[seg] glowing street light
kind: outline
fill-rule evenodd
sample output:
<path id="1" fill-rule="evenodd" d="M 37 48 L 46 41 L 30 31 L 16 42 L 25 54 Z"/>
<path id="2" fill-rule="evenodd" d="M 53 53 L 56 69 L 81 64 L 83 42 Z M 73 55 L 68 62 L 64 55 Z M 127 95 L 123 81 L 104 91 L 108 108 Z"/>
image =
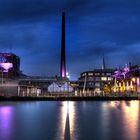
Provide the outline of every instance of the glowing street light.
<path id="1" fill-rule="evenodd" d="M 133 77 L 132 80 L 134 82 L 137 80 Z"/>
<path id="2" fill-rule="evenodd" d="M 69 80 L 70 76 L 68 72 L 67 73 L 66 71 L 66 76 Z"/>

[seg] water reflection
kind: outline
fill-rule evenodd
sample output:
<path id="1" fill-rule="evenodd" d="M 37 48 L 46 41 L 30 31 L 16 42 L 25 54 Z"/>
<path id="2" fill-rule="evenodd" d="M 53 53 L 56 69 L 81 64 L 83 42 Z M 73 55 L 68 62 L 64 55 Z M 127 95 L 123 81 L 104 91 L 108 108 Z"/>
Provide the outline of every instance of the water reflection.
<path id="1" fill-rule="evenodd" d="M 11 106 L 0 106 L 0 140 L 12 140 L 12 123 L 13 109 Z"/>
<path id="2" fill-rule="evenodd" d="M 69 112 L 67 112 L 66 121 L 65 125 L 65 129 L 64 132 L 65 130 L 64 135 L 64 140 L 70 140 L 71 139 L 70 132 L 70 125 L 69 116 Z"/>
<path id="3" fill-rule="evenodd" d="M 113 138 L 119 139 L 136 140 L 140 139 L 139 138 L 139 128 L 140 124 L 139 120 L 140 116 L 140 111 L 139 106 L 140 108 L 140 102 L 138 101 L 112 101 L 108 102 L 104 102 L 102 105 L 102 123 L 104 131 L 103 133 L 107 139 L 115 139 Z M 120 133 L 118 134 L 120 135 L 116 135 L 116 132 Z"/>
<path id="4" fill-rule="evenodd" d="M 122 107 L 123 105 L 123 118 L 125 119 L 123 119 L 126 131 L 127 131 L 128 138 L 136 140 L 139 138 L 139 102 L 137 101 L 132 101 L 130 102 L 126 101 L 128 102 L 123 102 Z"/>
<path id="5" fill-rule="evenodd" d="M 100 140 L 139 140 L 140 138 L 139 129 L 140 131 L 140 108 L 139 110 L 140 105 L 140 101 L 104 101 L 100 102 L 96 101 L 92 102 L 70 102 L 65 101 L 63 102 L 37 102 L 38 106 L 36 108 L 36 102 L 31 102 L 30 104 L 24 103 L 11 103 L 7 105 L 3 106 L 3 103 L 1 103 L 0 108 L 0 140 L 37 140 L 40 138 L 43 140 L 55 140 L 53 139 L 60 140 L 87 140 L 85 139 L 91 140 L 95 139 Z"/>
<path id="6" fill-rule="evenodd" d="M 75 112 L 75 102 L 68 101 L 64 101 L 63 103 L 62 101 L 62 105 L 60 111 L 60 115 L 59 126 L 59 130 L 58 134 L 59 132 L 58 136 L 59 134 L 59 139 L 63 140 L 68 139 L 66 140 L 71 139 L 75 139 L 73 138 L 77 135 L 73 134 L 75 133 L 75 119 L 76 121 L 75 115 L 76 117 Z"/>

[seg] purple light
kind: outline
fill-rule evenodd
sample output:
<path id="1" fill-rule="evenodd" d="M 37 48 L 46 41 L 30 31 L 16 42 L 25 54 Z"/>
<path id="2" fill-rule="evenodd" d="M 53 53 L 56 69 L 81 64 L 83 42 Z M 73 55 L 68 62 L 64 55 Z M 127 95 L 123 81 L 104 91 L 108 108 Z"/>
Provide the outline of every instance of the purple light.
<path id="1" fill-rule="evenodd" d="M 11 111 L 12 108 L 10 107 L 2 107 L 1 106 L 0 111 L 1 116 L 2 114 L 6 117 Z"/>
<path id="2" fill-rule="evenodd" d="M 7 71 L 11 68 L 13 68 L 13 64 L 11 63 L 0 63 L 0 67 L 4 69 L 3 72 L 9 72 Z"/>
<path id="3" fill-rule="evenodd" d="M 140 84 L 140 79 L 138 77 L 137 79 L 137 86 L 139 86 Z"/>
<path id="4" fill-rule="evenodd" d="M 115 71 L 113 77 L 115 77 L 117 79 L 124 79 L 129 76 L 130 71 L 129 67 L 126 66 L 124 69 L 118 70 Z"/>
<path id="5" fill-rule="evenodd" d="M 62 72 L 62 76 L 64 79 L 65 75 L 65 71 L 63 67 Z"/>
<path id="6" fill-rule="evenodd" d="M 127 67 L 125 67 L 124 70 L 125 72 L 129 72 L 131 70 Z"/>
<path id="7" fill-rule="evenodd" d="M 0 106 L 0 137 L 2 137 L 7 140 L 9 139 L 10 140 L 11 139 L 12 127 L 12 122 L 13 112 L 13 108 L 10 106 Z"/>

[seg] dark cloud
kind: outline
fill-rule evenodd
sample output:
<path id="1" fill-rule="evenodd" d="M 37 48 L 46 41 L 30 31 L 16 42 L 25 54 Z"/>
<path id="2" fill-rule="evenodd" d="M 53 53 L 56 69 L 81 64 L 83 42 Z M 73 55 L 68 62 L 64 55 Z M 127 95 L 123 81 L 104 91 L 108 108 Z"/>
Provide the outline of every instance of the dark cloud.
<path id="1" fill-rule="evenodd" d="M 44 18 L 49 17 L 56 15 L 58 15 L 59 12 L 71 10 L 77 9 L 79 6 L 87 4 L 90 1 L 88 0 L 76 0 L 78 1 L 73 0 L 69 0 L 65 1 L 65 0 L 58 1 L 54 0 L 26 0 L 22 1 L 14 0 L 7 0 L 3 1 L 0 1 L 0 18 L 1 24 L 5 23 L 14 22 L 24 21 L 29 22 L 33 22 L 44 19 Z"/>
<path id="2" fill-rule="evenodd" d="M 63 0 L 59 1 L 53 0 L 26 0 L 22 1 L 16 0 L 6 0 L 4 1 L 0 1 L 0 17 L 1 23 L 6 22 L 24 21 L 24 20 L 29 22 L 30 21 L 38 20 L 56 14 L 58 15 L 58 13 L 64 10 L 70 13 L 70 15 L 76 15 L 76 19 L 77 19 L 81 16 L 92 16 L 100 14 L 103 15 L 115 13 L 127 14 L 129 13 L 130 15 L 135 14 L 139 14 L 139 10 L 140 2 L 137 0 L 133 0 L 133 2 L 130 0 L 122 0 L 124 1 L 116 0 L 112 0 L 114 1 L 108 0 L 66 0 L 68 1 Z"/>

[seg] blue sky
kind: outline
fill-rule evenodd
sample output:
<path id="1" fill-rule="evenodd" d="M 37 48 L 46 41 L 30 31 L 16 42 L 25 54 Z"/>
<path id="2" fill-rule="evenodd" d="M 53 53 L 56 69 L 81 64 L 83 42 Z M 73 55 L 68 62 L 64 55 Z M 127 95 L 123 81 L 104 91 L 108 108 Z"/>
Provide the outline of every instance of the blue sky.
<path id="1" fill-rule="evenodd" d="M 17 0 L 5 0 L 0 2 L 0 52 L 13 52 L 20 56 L 21 60 L 21 69 L 25 74 L 32 75 L 41 75 L 50 76 L 59 75 L 60 61 L 61 33 L 61 12 L 66 11 L 66 36 L 67 58 L 67 70 L 74 79 L 78 77 L 81 71 L 92 70 L 95 68 L 101 68 L 103 55 L 105 56 L 107 67 L 115 68 L 119 66 L 123 66 L 130 61 L 133 65 L 140 63 L 140 1 L 138 0 L 60 0 L 62 1 L 54 0 L 25 0 L 21 1 Z"/>

